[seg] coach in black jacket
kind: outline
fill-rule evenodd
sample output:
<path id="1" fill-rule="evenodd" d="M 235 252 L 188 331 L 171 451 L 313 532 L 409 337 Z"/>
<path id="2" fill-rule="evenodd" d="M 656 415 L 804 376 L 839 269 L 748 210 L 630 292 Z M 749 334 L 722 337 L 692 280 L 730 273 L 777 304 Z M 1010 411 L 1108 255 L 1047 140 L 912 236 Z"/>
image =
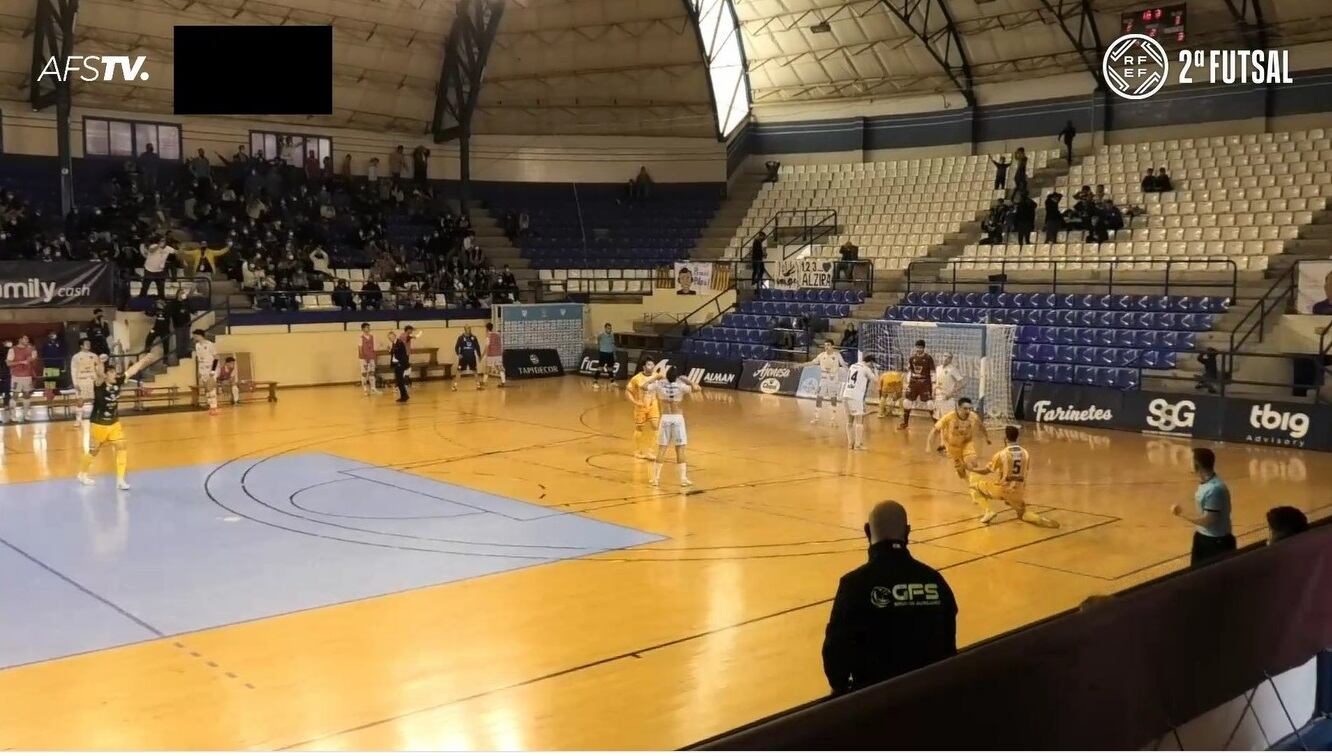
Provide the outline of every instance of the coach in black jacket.
<path id="1" fill-rule="evenodd" d="M 410 366 L 410 343 L 415 334 L 415 328 L 409 325 L 404 328 L 404 332 L 393 344 L 391 348 L 390 361 L 395 377 L 395 381 L 400 395 L 396 402 L 405 403 L 409 400 L 408 388 L 410 381 L 408 374 Z"/>
<path id="2" fill-rule="evenodd" d="M 886 501 L 874 506 L 865 529 L 871 543 L 868 563 L 842 577 L 833 605 L 823 647 L 824 672 L 835 695 L 861 688 L 956 655 L 956 603 L 952 591 L 938 571 L 912 558 L 907 549 L 909 529 L 904 508 L 898 502 Z"/>

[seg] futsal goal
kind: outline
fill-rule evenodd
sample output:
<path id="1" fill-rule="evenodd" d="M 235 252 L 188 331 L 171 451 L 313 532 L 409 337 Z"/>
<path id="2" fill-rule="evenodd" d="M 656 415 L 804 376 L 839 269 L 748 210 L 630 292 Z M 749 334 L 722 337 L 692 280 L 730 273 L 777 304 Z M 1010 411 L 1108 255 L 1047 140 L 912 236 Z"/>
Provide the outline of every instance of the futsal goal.
<path id="1" fill-rule="evenodd" d="M 875 355 L 881 370 L 895 370 L 905 372 L 908 358 L 918 340 L 924 340 L 927 351 L 940 366 L 943 354 L 952 354 L 954 364 L 965 377 L 962 395 L 972 399 L 977 409 L 989 424 L 997 425 L 1012 421 L 1014 412 L 1011 374 L 1016 328 L 1012 325 L 917 322 L 877 320 L 864 323 L 859 332 L 859 343 L 862 353 Z"/>

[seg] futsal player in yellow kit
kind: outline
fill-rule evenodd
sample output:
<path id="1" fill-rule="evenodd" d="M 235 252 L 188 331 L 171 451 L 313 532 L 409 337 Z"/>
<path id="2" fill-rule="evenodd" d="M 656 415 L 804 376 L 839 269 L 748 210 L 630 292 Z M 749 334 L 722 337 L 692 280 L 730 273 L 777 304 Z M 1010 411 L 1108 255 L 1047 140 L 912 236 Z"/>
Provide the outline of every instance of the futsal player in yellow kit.
<path id="1" fill-rule="evenodd" d="M 123 430 L 118 418 L 118 405 L 124 383 L 155 360 L 151 355 L 146 355 L 118 376 L 114 363 L 103 362 L 107 357 L 103 355 L 97 365 L 94 379 L 93 400 L 90 421 L 90 448 L 82 456 L 78 478 L 80 483 L 91 487 L 95 482 L 89 474 L 95 458 L 103 447 L 109 445 L 114 449 L 118 489 L 124 491 L 131 490 L 126 478 L 128 457 Z"/>
<path id="2" fill-rule="evenodd" d="M 881 375 L 879 381 L 879 408 L 878 413 L 879 417 L 888 417 L 897 407 L 902 398 L 904 385 L 902 374 L 898 371 L 888 370 Z"/>
<path id="3" fill-rule="evenodd" d="M 633 440 L 636 458 L 652 460 L 656 458 L 651 447 L 655 446 L 656 431 L 660 421 L 660 407 L 655 393 L 644 392 L 643 388 L 653 377 L 655 366 L 652 360 L 646 360 L 640 367 L 640 372 L 632 377 L 627 383 L 625 393 L 634 406 L 634 420 L 635 428 Z M 644 442 L 645 436 L 648 442 L 646 448 Z M 652 433 L 646 433 L 650 426 Z"/>
<path id="4" fill-rule="evenodd" d="M 958 400 L 956 409 L 945 414 L 933 427 L 927 440 L 926 451 L 941 451 L 950 459 L 959 478 L 966 479 L 968 470 L 967 460 L 976 457 L 975 441 L 978 435 L 987 445 L 989 441 L 979 414 L 972 410 L 972 401 L 968 398 L 964 397 Z"/>
<path id="5" fill-rule="evenodd" d="M 981 520 L 982 524 L 988 524 L 996 515 L 990 504 L 995 501 L 1002 501 L 1014 510 L 1021 520 L 1042 527 L 1057 528 L 1060 524 L 1027 509 L 1025 495 L 1025 481 L 1030 469 L 1031 461 L 1030 454 L 1017 443 L 1020 431 L 1017 426 L 1006 426 L 1005 431 L 1006 446 L 995 454 L 986 467 L 967 467 L 973 474 L 970 479 L 970 490 L 973 501 L 984 510 Z"/>

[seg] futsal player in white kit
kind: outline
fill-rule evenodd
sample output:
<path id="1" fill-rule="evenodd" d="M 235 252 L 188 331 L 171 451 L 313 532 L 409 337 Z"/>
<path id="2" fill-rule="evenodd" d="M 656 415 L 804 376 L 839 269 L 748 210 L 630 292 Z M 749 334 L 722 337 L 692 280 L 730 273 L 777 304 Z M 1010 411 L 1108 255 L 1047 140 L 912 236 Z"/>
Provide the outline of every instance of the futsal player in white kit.
<path id="1" fill-rule="evenodd" d="M 90 422 L 97 370 L 99 358 L 92 350 L 91 340 L 86 338 L 80 341 L 80 350 L 71 358 L 70 367 L 71 379 L 80 405 L 77 424 L 83 450 L 87 451 L 90 446 Z"/>
<path id="2" fill-rule="evenodd" d="M 811 425 L 818 423 L 823 400 L 827 400 L 831 403 L 830 416 L 830 423 L 835 425 L 837 400 L 843 387 L 839 380 L 840 370 L 846 368 L 847 364 L 831 340 L 826 340 L 822 351 L 816 358 L 805 365 L 818 365 L 820 372 L 818 386 L 815 399 L 816 403 Z"/>
<path id="3" fill-rule="evenodd" d="M 953 362 L 952 354 L 946 353 L 942 355 L 940 365 L 936 370 L 933 381 L 934 391 L 934 416 L 936 420 L 943 417 L 957 408 L 957 402 L 964 389 L 965 377 L 961 371 Z"/>
<path id="4" fill-rule="evenodd" d="M 842 393 L 846 415 L 846 429 L 848 448 L 854 450 L 864 450 L 864 421 L 866 403 L 871 386 L 877 385 L 875 370 L 877 359 L 872 355 L 863 355 L 859 361 L 850 368 L 848 378 Z"/>
<path id="5" fill-rule="evenodd" d="M 197 329 L 191 332 L 194 340 L 193 351 L 197 373 L 197 383 L 201 393 L 206 399 L 210 416 L 219 414 L 217 396 L 217 373 L 218 365 L 216 345 L 207 339 L 205 331 Z"/>
<path id="6" fill-rule="evenodd" d="M 692 391 L 699 389 L 699 384 L 679 372 L 679 368 L 662 361 L 656 368 L 652 379 L 645 383 L 642 390 L 656 396 L 661 414 L 658 429 L 658 447 L 650 481 L 651 486 L 658 486 L 662 467 L 669 446 L 675 445 L 680 487 L 686 488 L 693 484 L 688 478 L 685 451 L 687 443 L 687 433 L 682 408 L 683 399 Z"/>

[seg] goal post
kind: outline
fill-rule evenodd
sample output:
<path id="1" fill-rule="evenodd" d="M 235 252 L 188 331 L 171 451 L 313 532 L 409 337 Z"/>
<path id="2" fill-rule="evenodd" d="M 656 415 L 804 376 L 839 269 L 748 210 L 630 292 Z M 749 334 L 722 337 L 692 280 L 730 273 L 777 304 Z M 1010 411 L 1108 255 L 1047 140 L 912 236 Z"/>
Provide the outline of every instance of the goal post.
<path id="1" fill-rule="evenodd" d="M 988 423 L 1000 424 L 1013 421 L 1012 363 L 1016 330 L 1014 325 L 947 323 L 877 320 L 864 323 L 859 332 L 859 343 L 862 353 L 875 355 L 882 369 L 905 371 L 908 358 L 917 340 L 925 340 L 927 350 L 939 364 L 943 354 L 952 354 L 954 364 L 964 376 L 962 395 L 972 399 L 977 409 Z"/>

